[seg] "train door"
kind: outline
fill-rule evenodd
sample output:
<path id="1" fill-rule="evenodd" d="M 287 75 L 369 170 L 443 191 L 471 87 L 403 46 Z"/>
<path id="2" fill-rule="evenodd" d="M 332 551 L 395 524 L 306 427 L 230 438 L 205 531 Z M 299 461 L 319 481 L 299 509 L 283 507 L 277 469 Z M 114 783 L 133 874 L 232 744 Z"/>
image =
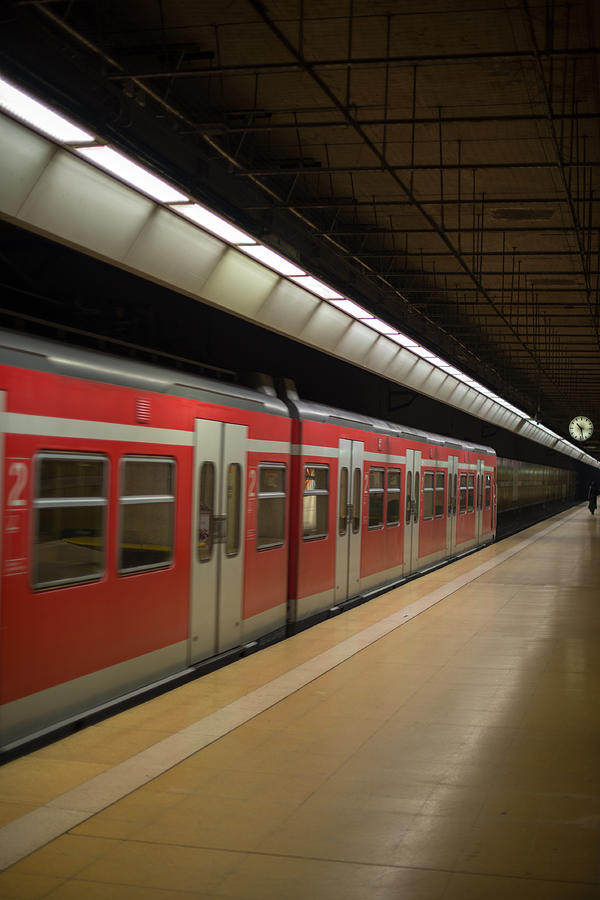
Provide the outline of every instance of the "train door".
<path id="1" fill-rule="evenodd" d="M 475 503 L 476 519 L 475 536 L 477 544 L 481 543 L 483 530 L 483 517 L 484 495 L 484 464 L 483 460 L 477 460 L 476 481 L 476 499 Z"/>
<path id="2" fill-rule="evenodd" d="M 457 498 L 457 483 L 458 457 L 454 456 L 450 456 L 448 462 L 448 491 L 447 514 L 447 551 L 449 555 L 454 554 L 456 550 Z"/>
<path id="3" fill-rule="evenodd" d="M 405 499 L 405 518 L 404 549 L 405 575 L 418 569 L 419 548 L 420 493 L 421 451 L 409 449 L 406 452 Z"/>
<path id="4" fill-rule="evenodd" d="M 340 438 L 338 462 L 338 512 L 337 523 L 335 601 L 342 601 L 357 594 L 360 587 L 362 484 L 363 473 L 364 443 Z"/>
<path id="5" fill-rule="evenodd" d="M 190 617 L 190 661 L 194 662 L 236 646 L 241 640 L 244 562 L 244 505 L 247 426 L 197 419 L 195 430 L 194 453 L 194 488 L 192 510 L 192 547 Z"/>

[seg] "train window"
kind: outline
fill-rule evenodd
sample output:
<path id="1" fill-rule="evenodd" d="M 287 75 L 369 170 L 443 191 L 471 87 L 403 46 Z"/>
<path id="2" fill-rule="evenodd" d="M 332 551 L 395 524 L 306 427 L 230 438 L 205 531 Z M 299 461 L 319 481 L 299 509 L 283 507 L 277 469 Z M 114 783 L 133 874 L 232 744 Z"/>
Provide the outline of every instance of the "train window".
<path id="1" fill-rule="evenodd" d="M 105 571 L 105 547 L 108 461 L 106 457 L 94 455 L 59 453 L 41 453 L 35 458 L 36 484 L 34 503 L 34 543 L 32 580 L 34 588 L 41 589 L 102 579 Z"/>
<path id="2" fill-rule="evenodd" d="M 444 495 L 445 485 L 445 476 L 443 472 L 437 472 L 435 478 L 435 518 L 442 518 L 444 514 L 445 499 Z"/>
<path id="3" fill-rule="evenodd" d="M 169 566 L 173 560 L 175 490 L 175 460 L 163 457 L 123 457 L 121 464 L 120 535 L 118 570 L 120 574 L 133 574 Z"/>
<path id="4" fill-rule="evenodd" d="M 400 520 L 400 485 L 401 471 L 398 469 L 389 469 L 387 475 L 387 493 L 386 516 L 386 526 L 395 526 L 399 524 Z"/>
<path id="5" fill-rule="evenodd" d="M 419 521 L 419 499 L 420 501 L 419 487 L 420 473 L 415 471 L 414 488 L 414 493 L 415 497 L 414 502 L 414 521 L 417 522 Z"/>
<path id="6" fill-rule="evenodd" d="M 271 549 L 283 546 L 284 542 L 286 489 L 286 470 L 283 464 L 259 464 L 259 479 L 257 521 L 257 550 Z"/>
<path id="7" fill-rule="evenodd" d="M 468 485 L 467 508 L 467 512 L 474 512 L 474 502 L 475 482 L 475 478 L 474 474 L 468 474 Z"/>
<path id="8" fill-rule="evenodd" d="M 449 472 L 448 487 L 448 506 L 447 510 L 448 516 L 451 516 L 455 510 L 456 496 L 455 498 L 456 490 L 456 476 Z"/>
<path id="9" fill-rule="evenodd" d="M 213 546 L 214 501 L 215 479 L 215 468 L 213 462 L 203 462 L 200 471 L 198 502 L 197 551 L 197 557 L 200 562 L 205 562 L 211 559 Z"/>
<path id="10" fill-rule="evenodd" d="M 434 472 L 425 472 L 423 475 L 423 520 L 429 520 L 433 519 L 434 511 Z"/>
<path id="11" fill-rule="evenodd" d="M 342 536 L 347 533 L 348 521 L 348 467 L 342 467 L 340 474 L 339 503 L 338 528 L 339 535 Z"/>
<path id="12" fill-rule="evenodd" d="M 491 505 L 491 474 L 487 473 L 485 475 L 485 508 L 489 509 Z"/>
<path id="13" fill-rule="evenodd" d="M 465 513 L 467 509 L 467 474 L 460 474 L 460 487 L 459 510 L 460 513 Z"/>
<path id="14" fill-rule="evenodd" d="M 372 467 L 369 472 L 369 495 L 368 528 L 383 528 L 384 493 L 384 469 Z"/>
<path id="15" fill-rule="evenodd" d="M 411 513 L 412 507 L 411 503 L 412 481 L 412 472 L 408 471 L 406 478 L 406 507 L 405 520 L 406 524 L 410 524 Z"/>
<path id="16" fill-rule="evenodd" d="M 361 511 L 361 504 L 362 498 L 361 494 L 362 482 L 362 476 L 361 469 L 357 467 L 354 471 L 353 488 L 353 512 L 352 527 L 354 535 L 358 533 L 360 529 Z"/>
<path id="17" fill-rule="evenodd" d="M 227 511 L 226 517 L 227 529 L 225 544 L 225 551 L 228 558 L 239 554 L 240 544 L 241 500 L 241 466 L 238 464 L 230 464 L 228 468 L 227 477 L 227 497 L 226 501 Z"/>
<path id="18" fill-rule="evenodd" d="M 329 466 L 314 465 L 305 467 L 304 472 L 303 519 L 303 537 L 305 541 L 326 538 L 328 530 L 329 480 Z"/>

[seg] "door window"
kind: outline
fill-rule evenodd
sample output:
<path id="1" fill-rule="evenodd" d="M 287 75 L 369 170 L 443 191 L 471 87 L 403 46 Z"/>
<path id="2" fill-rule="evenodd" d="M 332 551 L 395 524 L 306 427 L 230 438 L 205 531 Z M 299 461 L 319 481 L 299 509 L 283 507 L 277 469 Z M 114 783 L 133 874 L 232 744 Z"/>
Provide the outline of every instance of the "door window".
<path id="1" fill-rule="evenodd" d="M 198 501 L 197 553 L 199 562 L 205 562 L 211 559 L 212 555 L 213 541 L 214 502 L 215 482 L 215 470 L 213 462 L 204 462 L 201 467 L 200 474 Z"/>
<path id="2" fill-rule="evenodd" d="M 342 536 L 346 535 L 348 526 L 348 467 L 342 467 L 340 474 L 339 505 L 338 520 L 338 534 Z"/>
<path id="3" fill-rule="evenodd" d="M 236 556 L 239 552 L 240 547 L 241 513 L 241 467 L 238 463 L 229 464 L 227 476 L 227 496 L 226 500 L 227 520 L 227 531 L 225 545 L 225 552 L 228 557 Z"/>
<path id="4" fill-rule="evenodd" d="M 462 514 L 467 511 L 467 474 L 460 474 L 460 487 L 459 508 L 459 512 Z"/>
<path id="5" fill-rule="evenodd" d="M 361 469 L 358 467 L 354 469 L 353 486 L 353 508 L 352 529 L 354 534 L 358 534 L 360 530 L 361 512 L 361 500 L 362 474 Z"/>

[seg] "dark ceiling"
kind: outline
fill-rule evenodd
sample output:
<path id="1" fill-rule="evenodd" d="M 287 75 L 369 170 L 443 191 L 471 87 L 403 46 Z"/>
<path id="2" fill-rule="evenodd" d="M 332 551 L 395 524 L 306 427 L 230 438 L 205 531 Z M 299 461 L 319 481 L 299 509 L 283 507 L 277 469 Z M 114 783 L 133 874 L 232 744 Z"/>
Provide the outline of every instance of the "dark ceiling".
<path id="1" fill-rule="evenodd" d="M 600 454 L 600 129 L 600 7 L 592 0 L 404 0 L 230 0 L 172 0 L 23 2 L 9 4 L 0 21 L 0 64 L 6 73 L 44 94 L 103 136 L 141 158 L 287 255 L 414 336 L 563 435 L 573 414 L 587 413 L 599 426 L 585 450 Z"/>

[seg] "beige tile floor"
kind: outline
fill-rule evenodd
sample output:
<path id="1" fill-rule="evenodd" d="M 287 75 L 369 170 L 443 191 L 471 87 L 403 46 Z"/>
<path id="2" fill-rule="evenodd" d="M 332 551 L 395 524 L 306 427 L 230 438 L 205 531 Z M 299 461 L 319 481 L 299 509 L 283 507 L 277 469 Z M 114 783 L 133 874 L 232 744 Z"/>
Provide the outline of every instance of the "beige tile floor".
<path id="1" fill-rule="evenodd" d="M 313 661 L 451 581 L 499 561 L 432 607 L 315 677 L 309 674 L 304 685 L 187 758 L 0 873 L 0 898 L 113 899 L 245 898 L 249 900 L 372 900 L 489 900 L 567 900 L 600 899 L 600 521 L 580 508 L 395 590 L 337 618 L 0 769 L 0 836 L 41 805 L 61 802 L 62 796 L 128 760 L 145 759 L 143 752 L 230 703 L 243 702 L 249 693 Z M 557 523 L 554 530 L 524 547 L 522 543 Z M 507 550 L 519 551 L 499 562 Z"/>

